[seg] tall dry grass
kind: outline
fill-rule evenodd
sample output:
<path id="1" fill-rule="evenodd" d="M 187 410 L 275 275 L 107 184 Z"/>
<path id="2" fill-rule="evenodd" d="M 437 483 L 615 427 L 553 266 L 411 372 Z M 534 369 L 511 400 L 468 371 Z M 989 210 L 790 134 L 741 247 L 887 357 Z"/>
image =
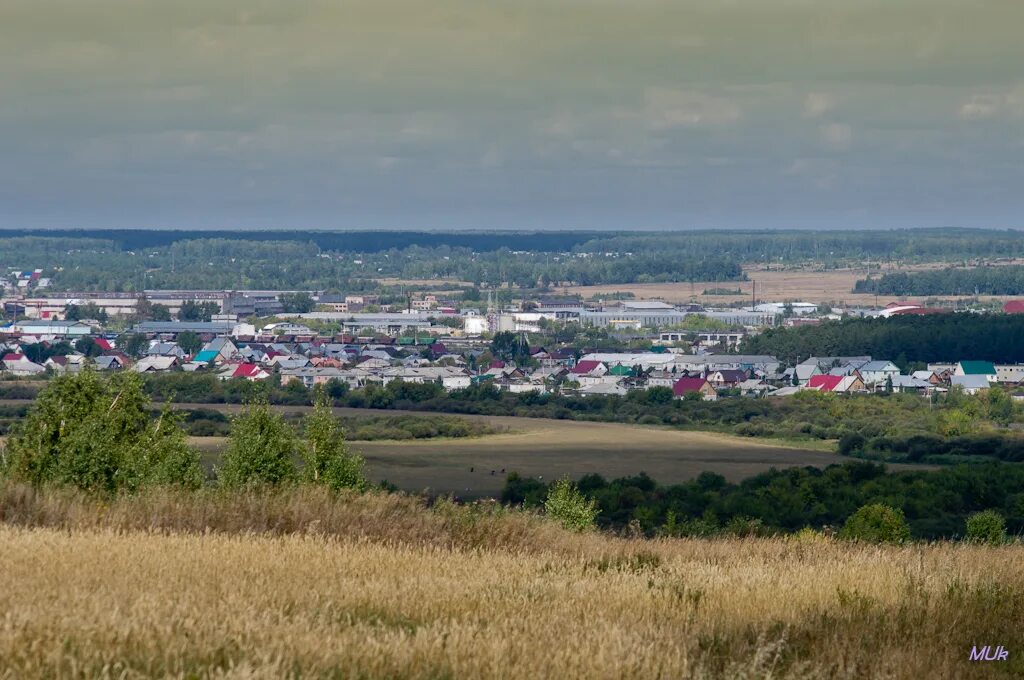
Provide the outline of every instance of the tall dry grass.
<path id="1" fill-rule="evenodd" d="M 0 500 L 0 677 L 484 677 L 959 678 L 1021 674 L 1024 613 L 1024 549 L 950 544 L 868 547 L 820 539 L 684 540 L 648 541 L 566 533 L 552 524 L 520 513 L 428 509 L 408 498 L 379 496 L 332 498 L 308 492 L 240 496 L 153 494 L 100 505 L 83 496 L 7 487 Z M 1010 662 L 983 664 L 966 660 L 973 644 L 1003 644 L 1010 650 Z"/>

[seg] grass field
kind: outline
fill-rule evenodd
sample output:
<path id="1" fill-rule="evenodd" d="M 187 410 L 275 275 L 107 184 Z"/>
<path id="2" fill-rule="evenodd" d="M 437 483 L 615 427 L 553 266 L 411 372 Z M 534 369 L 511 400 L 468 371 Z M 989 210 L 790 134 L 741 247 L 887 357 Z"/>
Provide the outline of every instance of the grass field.
<path id="1" fill-rule="evenodd" d="M 676 430 L 667 428 L 606 423 L 489 416 L 459 416 L 474 420 L 483 420 L 505 432 L 481 437 L 403 441 L 352 442 L 351 448 L 365 455 L 370 478 L 378 482 L 384 479 L 408 491 L 428 490 L 471 498 L 499 495 L 508 471 L 548 479 L 569 475 L 573 479 L 595 472 L 611 478 L 646 472 L 662 484 L 690 480 L 705 471 L 717 472 L 734 482 L 769 469 L 808 465 L 822 467 L 840 461 L 834 453 L 719 434 Z M 213 464 L 225 442 L 224 438 L 206 437 L 191 440 L 205 452 L 207 461 Z M 380 415 L 382 411 L 338 408 L 334 412 L 343 416 Z M 211 407 L 233 412 L 239 407 L 218 405 Z M 287 411 L 302 411 L 305 407 L 278 407 Z"/>
<path id="2" fill-rule="evenodd" d="M 744 270 L 750 280 L 741 282 L 649 283 L 593 285 L 559 288 L 558 292 L 575 293 L 587 298 L 592 296 L 620 292 L 632 292 L 637 299 L 662 299 L 672 302 L 684 302 L 695 301 L 712 305 L 723 305 L 733 303 L 749 303 L 755 283 L 757 301 L 798 301 L 872 306 L 877 302 L 874 295 L 852 293 L 854 284 L 867 276 L 868 270 L 863 268 L 817 271 L 812 269 L 766 270 L 758 267 Z M 742 295 L 703 295 L 703 291 L 718 288 L 741 289 Z M 906 298 L 891 296 L 878 296 L 877 303 L 883 305 Z M 913 271 L 934 268 L 938 265 L 918 265 L 902 268 L 898 271 Z M 941 296 L 945 299 L 955 300 L 959 296 Z M 919 298 L 911 298 L 917 302 L 924 301 Z M 991 299 L 989 295 L 980 299 Z"/>
<path id="3" fill-rule="evenodd" d="M 304 496 L 125 498 L 106 506 L 68 494 L 44 499 L 14 488 L 0 494 L 0 613 L 0 678 L 104 677 L 621 678 L 935 678 L 1020 677 L 1023 658 L 1024 548 L 945 544 L 875 547 L 840 543 L 820 537 L 734 540 L 644 540 L 565 532 L 549 521 L 526 513 L 481 513 L 451 506 L 427 510 L 400 496 L 362 496 L 330 500 L 321 493 Z M 972 645 L 1004 645 L 1010 652 L 1007 662 L 969 662 Z"/>

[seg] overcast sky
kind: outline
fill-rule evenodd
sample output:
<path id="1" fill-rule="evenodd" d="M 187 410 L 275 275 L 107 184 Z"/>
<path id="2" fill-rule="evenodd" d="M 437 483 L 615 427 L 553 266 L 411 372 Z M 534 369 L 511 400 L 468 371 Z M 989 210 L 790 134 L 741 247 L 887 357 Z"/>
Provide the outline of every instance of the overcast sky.
<path id="1" fill-rule="evenodd" d="M 571 228 L 821 227 L 864 228 L 935 226 L 1024 227 L 1024 3 L 1020 0 L 430 0 L 174 0 L 1 0 L 0 5 L 0 227 Z"/>

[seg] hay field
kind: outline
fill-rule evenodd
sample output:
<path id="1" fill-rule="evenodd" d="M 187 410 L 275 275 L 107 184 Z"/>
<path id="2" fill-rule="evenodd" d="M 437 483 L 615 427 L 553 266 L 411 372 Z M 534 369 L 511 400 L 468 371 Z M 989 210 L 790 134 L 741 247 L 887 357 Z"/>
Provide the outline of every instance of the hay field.
<path id="1" fill-rule="evenodd" d="M 697 302 L 714 305 L 750 302 L 753 288 L 756 282 L 756 297 L 759 302 L 802 301 L 816 303 L 822 302 L 873 307 L 876 301 L 875 295 L 852 293 L 854 284 L 867 276 L 869 270 L 863 268 L 817 271 L 810 269 L 770 270 L 744 267 L 749 281 L 611 284 L 558 288 L 559 293 L 575 293 L 587 298 L 592 296 L 620 292 L 632 292 L 637 299 L 661 299 L 671 302 Z M 742 290 L 742 295 L 703 295 L 704 291 L 717 288 Z M 909 298 L 893 296 L 878 296 L 877 303 L 883 305 Z M 937 265 L 916 265 L 898 268 L 898 271 L 915 271 L 932 268 Z M 941 296 L 945 299 L 954 300 L 959 296 Z M 980 296 L 983 300 L 994 299 L 990 296 Z M 918 298 L 910 298 L 914 301 L 923 302 Z"/>
<path id="2" fill-rule="evenodd" d="M 629 678 L 937 678 L 1008 677 L 1022 672 L 1024 585 L 1021 546 L 994 548 L 948 544 L 880 548 L 837 543 L 827 539 L 645 540 L 569 534 L 543 519 L 518 513 L 479 516 L 456 509 L 429 511 L 390 497 L 361 497 L 298 532 L 250 533 L 236 508 L 188 510 L 179 505 L 131 501 L 133 507 L 99 510 L 65 499 L 36 510 L 61 529 L 0 524 L 0 678 L 96 677 Z M 970 663 L 967 656 L 974 644 L 1001 644 L 1011 651 L 1009 662 Z M 195 532 L 174 530 L 175 522 L 199 521 L 201 514 L 218 530 Z M 289 499 L 277 511 L 299 515 L 302 499 Z M 139 531 L 124 527 L 124 519 L 159 530 Z M 350 513 L 342 534 L 332 531 Z M 480 543 L 465 540 L 476 530 Z"/>
<path id="3" fill-rule="evenodd" d="M 453 493 L 465 498 L 498 496 L 508 472 L 548 479 L 566 476 L 575 479 L 591 472 L 613 478 L 646 472 L 663 485 L 690 480 L 706 470 L 720 474 L 734 482 L 771 469 L 806 465 L 822 467 L 842 461 L 835 453 L 722 434 L 678 430 L 662 427 L 530 418 L 459 415 L 469 420 L 483 421 L 507 432 L 479 437 L 451 439 L 352 442 L 349 447 L 365 456 L 370 479 L 377 481 L 386 480 L 405 490 Z M 224 438 L 206 437 L 191 440 L 204 451 L 207 463 L 215 464 L 225 443 Z M 338 408 L 333 411 L 342 416 L 409 414 L 430 418 L 430 413 Z M 283 412 L 298 412 L 307 408 L 281 406 Z M 232 412 L 237 406 L 202 406 Z"/>

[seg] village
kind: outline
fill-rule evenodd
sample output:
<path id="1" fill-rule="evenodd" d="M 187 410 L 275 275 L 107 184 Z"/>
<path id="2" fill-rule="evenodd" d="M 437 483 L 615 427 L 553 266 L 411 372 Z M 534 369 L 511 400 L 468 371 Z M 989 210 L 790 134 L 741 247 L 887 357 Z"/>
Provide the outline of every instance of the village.
<path id="1" fill-rule="evenodd" d="M 1013 388 L 1024 382 L 1024 365 L 996 364 L 978 357 L 936 357 L 936 362 L 905 373 L 890 358 L 866 356 L 810 356 L 788 366 L 774 356 L 737 354 L 745 338 L 770 327 L 815 324 L 841 315 L 888 316 L 948 313 L 912 303 L 893 303 L 884 308 L 835 310 L 798 302 L 752 304 L 747 308 L 714 309 L 654 300 L 619 300 L 597 305 L 570 298 L 527 300 L 499 309 L 489 300 L 486 307 L 467 306 L 426 293 L 408 297 L 405 310 L 379 304 L 378 296 L 266 291 L 149 291 L 145 299 L 123 294 L 75 294 L 47 297 L 8 296 L 4 309 L 18 319 L 0 327 L 2 376 L 12 378 L 40 378 L 79 370 L 87 364 L 100 371 L 132 370 L 139 373 L 208 372 L 222 380 L 277 381 L 311 388 L 336 382 L 353 389 L 399 381 L 412 384 L 435 383 L 449 392 L 484 383 L 506 392 L 583 396 L 623 395 L 636 390 L 666 388 L 677 399 L 786 397 L 806 390 L 835 393 L 906 392 L 928 397 L 955 388 L 972 395 L 997 384 Z M 603 335 L 589 341 L 559 341 L 552 328 L 600 329 Z M 308 295 L 313 312 L 284 312 L 281 301 L 287 295 Z M 164 307 L 171 320 L 138 320 L 139 305 Z M 185 320 L 184 309 L 205 304 L 209 320 Z M 496 351 L 500 339 L 515 351 Z M 626 343 L 630 351 L 611 348 Z"/>

